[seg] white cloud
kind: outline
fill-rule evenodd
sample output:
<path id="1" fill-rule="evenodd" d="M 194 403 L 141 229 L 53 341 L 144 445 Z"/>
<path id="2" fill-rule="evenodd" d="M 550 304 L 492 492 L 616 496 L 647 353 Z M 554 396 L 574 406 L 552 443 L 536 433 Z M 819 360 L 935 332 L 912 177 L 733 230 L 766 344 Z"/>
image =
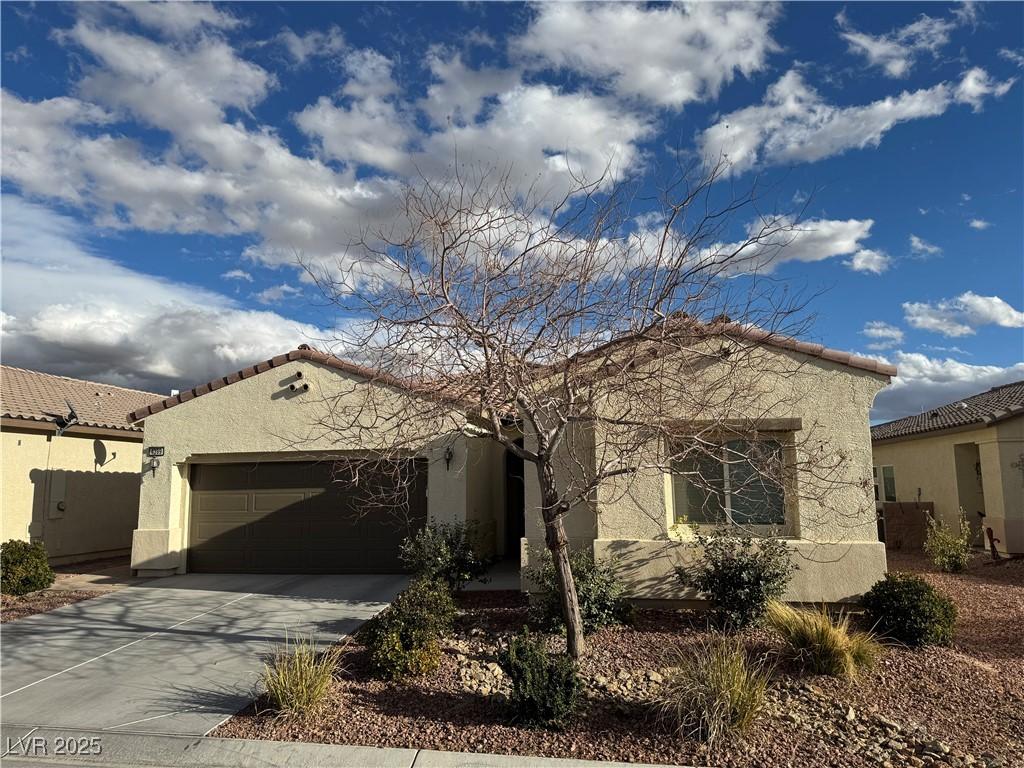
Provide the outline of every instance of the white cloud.
<path id="1" fill-rule="evenodd" d="M 991 223 L 982 219 L 974 218 L 970 220 L 968 225 L 972 228 L 978 230 L 983 230 L 987 229 L 992 226 Z"/>
<path id="2" fill-rule="evenodd" d="M 472 69 L 463 63 L 461 55 L 439 48 L 434 48 L 428 53 L 427 60 L 434 82 L 428 87 L 427 96 L 418 104 L 431 118 L 434 125 L 443 126 L 450 120 L 457 125 L 464 125 L 475 120 L 483 108 L 486 99 L 515 88 L 520 82 L 521 72 L 517 69 L 487 68 Z"/>
<path id="3" fill-rule="evenodd" d="M 955 98 L 958 102 L 970 104 L 974 112 L 980 112 L 983 108 L 985 99 L 991 96 L 1000 97 L 1006 94 L 1015 83 L 1017 78 L 1011 78 L 1004 81 L 995 81 L 982 67 L 973 67 L 965 73 L 955 90 Z"/>
<path id="4" fill-rule="evenodd" d="M 942 248 L 926 241 L 917 235 L 911 234 L 909 237 L 911 252 L 915 255 L 924 257 L 942 254 Z"/>
<path id="5" fill-rule="evenodd" d="M 1010 62 L 1020 68 L 1024 68 L 1024 52 L 1019 51 L 1006 48 L 1001 48 L 998 53 L 1000 57 Z"/>
<path id="6" fill-rule="evenodd" d="M 950 32 L 957 26 L 954 21 L 930 17 L 923 14 L 914 22 L 881 35 L 873 35 L 855 30 L 843 10 L 835 17 L 840 29 L 840 35 L 849 45 L 850 51 L 865 57 L 869 65 L 882 68 L 889 77 L 900 78 L 907 76 L 920 54 L 927 53 L 936 56 L 949 41 Z"/>
<path id="7" fill-rule="evenodd" d="M 547 3 L 536 6 L 536 16 L 523 36 L 513 43 L 513 49 L 528 66 L 563 68 L 608 85 L 621 96 L 638 98 L 662 107 L 680 108 L 687 103 L 712 98 L 738 74 L 749 76 L 765 67 L 768 55 L 779 49 L 769 34 L 781 7 L 769 3 L 748 4 L 700 3 L 665 6 L 622 4 Z"/>
<path id="8" fill-rule="evenodd" d="M 295 287 L 286 283 L 275 286 L 269 287 L 255 294 L 255 298 L 262 304 L 270 304 L 279 303 L 285 299 L 302 293 L 301 289 Z"/>
<path id="9" fill-rule="evenodd" d="M 120 7 L 129 13 L 141 24 L 168 36 L 180 36 L 192 33 L 201 28 L 230 29 L 238 27 L 241 23 L 239 19 L 209 3 L 197 2 L 129 2 L 120 3 Z"/>
<path id="10" fill-rule="evenodd" d="M 250 273 L 240 269 L 232 269 L 222 274 L 221 277 L 228 280 L 238 280 L 253 283 L 253 277 Z"/>
<path id="11" fill-rule="evenodd" d="M 927 411 L 938 406 L 1024 378 L 1024 362 L 1008 366 L 988 365 L 974 365 L 950 358 L 933 358 L 920 353 L 899 351 L 881 359 L 897 366 L 898 376 L 893 379 L 892 384 L 877 394 L 871 416 L 873 421 L 886 421 Z"/>
<path id="12" fill-rule="evenodd" d="M 936 332 L 949 337 L 958 337 L 976 334 L 976 328 L 986 325 L 993 325 L 1009 328 L 1024 328 L 1024 312 L 1018 311 L 998 296 L 982 296 L 969 291 L 955 298 L 942 300 L 934 303 L 910 302 L 902 304 L 906 321 L 913 327 Z"/>
<path id="13" fill-rule="evenodd" d="M 1002 96 L 1012 84 L 1012 80 L 995 85 L 971 69 L 959 83 L 941 83 L 930 88 L 908 91 L 863 105 L 839 107 L 826 103 L 819 93 L 807 84 L 799 70 L 793 69 L 768 88 L 762 104 L 747 107 L 725 115 L 700 135 L 699 144 L 703 154 L 711 163 L 721 157 L 727 159 L 733 172 L 739 173 L 759 166 L 817 161 L 855 149 L 879 145 L 884 135 L 899 123 L 940 115 L 956 102 L 976 104 L 989 95 Z"/>
<path id="14" fill-rule="evenodd" d="M 783 218 L 767 221 L 770 227 L 779 231 L 739 250 L 745 244 L 738 242 L 714 245 L 702 258 L 724 263 L 728 257 L 736 272 L 755 271 L 768 274 L 784 262 L 817 262 L 840 256 L 851 256 L 844 264 L 855 271 L 882 272 L 888 267 L 888 258 L 885 254 L 864 248 L 861 242 L 870 236 L 873 220 L 850 220 L 811 219 L 794 224 Z M 766 222 L 759 219 L 749 223 L 746 228 L 749 238 L 758 236 Z"/>
<path id="15" fill-rule="evenodd" d="M 210 290 L 137 272 L 91 251 L 87 243 L 89 231 L 73 219 L 12 195 L 2 196 L 3 289 L 5 362 L 66 375 L 101 380 L 160 392 L 187 387 L 293 348 L 298 344 L 324 338 L 326 332 L 271 312 L 240 309 L 231 299 Z"/>
<path id="16" fill-rule="evenodd" d="M 868 348 L 876 351 L 888 349 L 898 346 L 904 342 L 904 332 L 899 328 L 883 321 L 869 321 L 865 325 L 861 333 L 874 341 L 868 344 Z"/>
<path id="17" fill-rule="evenodd" d="M 301 66 L 316 58 L 338 56 L 347 46 L 343 35 L 338 27 L 332 25 L 327 31 L 313 30 L 303 35 L 299 35 L 289 28 L 285 28 L 275 39 L 285 48 L 294 64 Z"/>
<path id="18" fill-rule="evenodd" d="M 860 249 L 854 253 L 851 258 L 843 263 L 854 271 L 861 272 L 868 272 L 874 274 L 880 274 L 888 270 L 891 264 L 891 260 L 889 256 L 881 251 L 870 249 Z"/>

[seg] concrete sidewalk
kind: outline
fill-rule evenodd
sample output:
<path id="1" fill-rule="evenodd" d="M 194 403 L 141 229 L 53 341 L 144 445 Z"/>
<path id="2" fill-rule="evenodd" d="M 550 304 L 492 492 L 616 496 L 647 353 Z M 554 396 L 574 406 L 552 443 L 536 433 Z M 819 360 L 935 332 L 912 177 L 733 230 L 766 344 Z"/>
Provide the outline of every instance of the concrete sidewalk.
<path id="1" fill-rule="evenodd" d="M 444 752 L 424 750 L 190 737 L 154 734 L 24 727 L 4 725 L 1 734 L 3 766 L 26 768 L 38 768 L 42 765 L 114 768 L 261 768 L 269 766 L 353 768 L 522 768 L 669 768 L 673 767 L 532 757 Z M 80 755 L 55 755 L 56 747 L 72 743 Z"/>

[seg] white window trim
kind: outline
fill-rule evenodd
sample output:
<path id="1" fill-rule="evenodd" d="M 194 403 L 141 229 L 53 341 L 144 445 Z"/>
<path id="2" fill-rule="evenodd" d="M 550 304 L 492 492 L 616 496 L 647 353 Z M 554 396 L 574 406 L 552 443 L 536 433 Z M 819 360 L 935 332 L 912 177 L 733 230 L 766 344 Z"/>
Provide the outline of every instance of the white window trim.
<path id="1" fill-rule="evenodd" d="M 887 502 L 896 502 L 898 498 L 896 474 L 894 465 L 879 465 L 879 484 L 880 489 L 879 500 L 884 503 Z M 892 470 L 892 475 L 893 499 L 887 498 L 885 490 L 885 468 Z"/>

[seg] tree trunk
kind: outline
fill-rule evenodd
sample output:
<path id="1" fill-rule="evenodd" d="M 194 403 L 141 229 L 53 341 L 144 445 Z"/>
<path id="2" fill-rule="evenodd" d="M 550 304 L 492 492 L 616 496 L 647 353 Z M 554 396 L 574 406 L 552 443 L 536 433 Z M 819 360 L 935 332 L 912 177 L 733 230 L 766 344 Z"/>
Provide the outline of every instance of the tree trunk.
<path id="1" fill-rule="evenodd" d="M 561 599 L 563 618 L 566 626 L 567 652 L 571 658 L 578 659 L 585 651 L 585 644 L 582 619 L 575 583 L 569 560 L 569 545 L 560 511 L 558 507 L 559 501 L 552 469 L 546 460 L 538 463 L 538 472 L 543 503 L 542 515 L 545 526 L 545 541 L 553 559 L 557 584 Z"/>

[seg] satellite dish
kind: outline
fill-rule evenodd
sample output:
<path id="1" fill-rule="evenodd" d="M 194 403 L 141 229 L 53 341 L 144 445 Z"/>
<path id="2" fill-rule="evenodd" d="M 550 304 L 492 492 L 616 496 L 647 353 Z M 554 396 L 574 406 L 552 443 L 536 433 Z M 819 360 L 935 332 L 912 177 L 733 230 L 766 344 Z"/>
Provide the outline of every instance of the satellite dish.
<path id="1" fill-rule="evenodd" d="M 56 432 L 56 436 L 61 436 L 69 428 L 79 422 L 79 416 L 69 401 L 65 397 L 65 404 L 67 405 L 68 411 L 67 415 L 61 418 Z"/>

